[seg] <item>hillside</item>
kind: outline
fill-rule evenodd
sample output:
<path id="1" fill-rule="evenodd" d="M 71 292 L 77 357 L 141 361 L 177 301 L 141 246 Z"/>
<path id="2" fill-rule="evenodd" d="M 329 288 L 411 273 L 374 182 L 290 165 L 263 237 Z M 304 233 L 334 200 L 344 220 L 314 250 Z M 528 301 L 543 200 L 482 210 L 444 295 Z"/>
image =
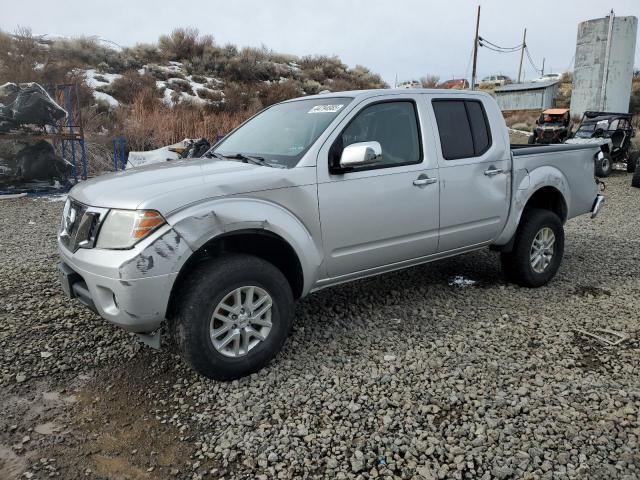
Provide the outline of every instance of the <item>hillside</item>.
<path id="1" fill-rule="evenodd" d="M 47 85 L 72 81 L 80 84 L 79 100 L 91 151 L 100 151 L 100 145 L 108 145 L 113 135 L 124 135 L 130 149 L 149 149 L 190 137 L 214 138 L 227 132 L 236 124 L 259 109 L 285 99 L 327 91 L 337 91 L 386 87 L 380 76 L 361 66 L 350 68 L 337 57 L 315 55 L 302 57 L 274 52 L 265 47 L 259 48 L 218 45 L 210 35 L 201 35 L 195 29 L 181 28 L 162 36 L 154 44 L 139 44 L 129 48 L 118 48 L 92 38 L 53 38 L 32 35 L 30 31 L 23 29 L 13 34 L 0 31 L 0 85 L 6 82 L 36 82 Z"/>

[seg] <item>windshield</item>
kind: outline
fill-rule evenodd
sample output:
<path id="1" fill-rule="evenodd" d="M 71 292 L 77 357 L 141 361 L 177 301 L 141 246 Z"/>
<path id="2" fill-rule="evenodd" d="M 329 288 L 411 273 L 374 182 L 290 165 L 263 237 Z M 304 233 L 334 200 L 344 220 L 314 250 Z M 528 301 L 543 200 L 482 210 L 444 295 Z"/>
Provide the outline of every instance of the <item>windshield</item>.
<path id="1" fill-rule="evenodd" d="M 602 129 L 604 134 L 606 134 L 608 127 L 608 120 L 603 120 L 596 123 L 592 123 L 582 124 L 576 132 L 574 137 L 583 138 L 591 138 L 594 134 L 597 129 Z"/>
<path id="2" fill-rule="evenodd" d="M 295 167 L 304 154 L 337 115 L 351 102 L 353 98 L 320 98 L 287 102 L 275 105 L 263 111 L 251 119 L 222 141 L 213 152 L 226 157 L 234 157 L 238 155 L 260 157 L 270 164 L 290 168 Z"/>

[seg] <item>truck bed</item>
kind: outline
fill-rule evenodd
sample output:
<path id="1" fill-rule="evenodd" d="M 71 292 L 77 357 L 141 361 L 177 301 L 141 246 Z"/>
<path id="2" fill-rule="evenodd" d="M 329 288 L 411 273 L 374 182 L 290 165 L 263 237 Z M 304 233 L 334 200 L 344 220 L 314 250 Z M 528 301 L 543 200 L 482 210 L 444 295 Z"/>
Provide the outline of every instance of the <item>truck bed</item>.
<path id="1" fill-rule="evenodd" d="M 517 200 L 517 190 L 525 187 L 533 191 L 537 189 L 536 184 L 553 186 L 562 192 L 567 202 L 567 219 L 589 212 L 593 206 L 594 199 L 598 192 L 598 185 L 595 178 L 595 156 L 600 149 L 598 145 L 577 145 L 556 144 L 552 145 L 511 145 L 513 161 L 514 200 Z"/>

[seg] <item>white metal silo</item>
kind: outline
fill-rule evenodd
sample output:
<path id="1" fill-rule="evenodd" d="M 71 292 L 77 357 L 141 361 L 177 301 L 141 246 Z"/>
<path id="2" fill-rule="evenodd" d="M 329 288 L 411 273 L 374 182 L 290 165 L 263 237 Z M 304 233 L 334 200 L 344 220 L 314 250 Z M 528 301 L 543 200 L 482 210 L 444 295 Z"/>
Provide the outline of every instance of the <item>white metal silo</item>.
<path id="1" fill-rule="evenodd" d="M 609 16 L 580 23 L 578 29 L 571 103 L 571 114 L 580 116 L 587 110 L 615 112 L 628 112 L 637 35 L 637 18 L 633 16 L 615 16 L 612 12 Z"/>

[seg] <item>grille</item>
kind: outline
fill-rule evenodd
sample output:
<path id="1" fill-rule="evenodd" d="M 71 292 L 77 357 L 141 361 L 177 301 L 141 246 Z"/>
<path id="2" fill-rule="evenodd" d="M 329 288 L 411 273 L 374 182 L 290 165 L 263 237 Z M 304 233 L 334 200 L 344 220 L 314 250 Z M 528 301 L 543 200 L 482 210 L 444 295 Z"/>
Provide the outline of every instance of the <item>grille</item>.
<path id="1" fill-rule="evenodd" d="M 95 243 L 100 226 L 109 209 L 90 207 L 71 199 L 68 205 L 63 212 L 63 218 L 59 236 L 61 241 L 66 248 L 74 252 L 79 248 L 93 248 Z"/>

